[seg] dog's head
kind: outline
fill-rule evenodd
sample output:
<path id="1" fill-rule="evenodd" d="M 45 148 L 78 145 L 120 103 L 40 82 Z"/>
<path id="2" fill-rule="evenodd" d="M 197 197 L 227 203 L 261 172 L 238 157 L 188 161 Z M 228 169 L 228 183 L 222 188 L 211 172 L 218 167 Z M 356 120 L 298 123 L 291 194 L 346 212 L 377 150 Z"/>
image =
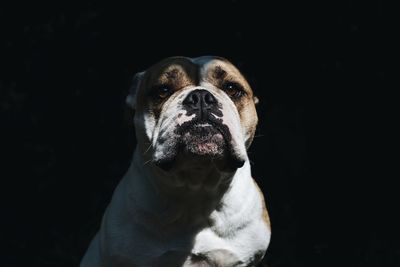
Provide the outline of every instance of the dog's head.
<path id="1" fill-rule="evenodd" d="M 227 60 L 219 57 L 208 57 L 193 58 L 179 57 L 168 58 L 154 65 L 144 72 L 136 74 L 130 94 L 127 99 L 128 104 L 135 110 L 134 122 L 140 150 L 144 158 L 167 172 L 173 170 L 177 165 L 181 168 L 207 168 L 208 164 L 216 164 L 221 171 L 232 171 L 242 166 L 247 159 L 246 150 L 252 142 L 258 120 L 255 107 L 257 99 L 247 81 L 236 67 Z"/>

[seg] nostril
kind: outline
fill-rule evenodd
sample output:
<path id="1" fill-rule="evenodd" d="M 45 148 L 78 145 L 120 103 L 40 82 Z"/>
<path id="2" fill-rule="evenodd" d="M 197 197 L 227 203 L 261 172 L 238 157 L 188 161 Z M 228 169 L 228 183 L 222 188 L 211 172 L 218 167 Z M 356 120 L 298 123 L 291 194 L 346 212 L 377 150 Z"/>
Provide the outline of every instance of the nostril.
<path id="1" fill-rule="evenodd" d="M 200 104 L 200 98 L 199 94 L 195 91 L 189 94 L 183 102 L 183 104 L 192 108 L 199 108 Z"/>
<path id="2" fill-rule="evenodd" d="M 191 97 L 191 104 L 196 105 L 199 103 L 199 98 L 198 94 L 192 94 Z"/>
<path id="3" fill-rule="evenodd" d="M 215 104 L 216 103 L 216 99 L 215 98 L 211 93 L 207 92 L 204 97 L 204 100 L 207 105 Z"/>

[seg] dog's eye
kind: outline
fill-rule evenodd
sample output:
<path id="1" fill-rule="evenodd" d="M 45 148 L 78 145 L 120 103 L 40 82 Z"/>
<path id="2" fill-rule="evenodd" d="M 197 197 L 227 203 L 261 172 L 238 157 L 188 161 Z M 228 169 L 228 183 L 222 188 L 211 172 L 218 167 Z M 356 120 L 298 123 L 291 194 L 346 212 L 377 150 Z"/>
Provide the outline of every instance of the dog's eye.
<path id="1" fill-rule="evenodd" d="M 158 98 L 163 99 L 171 95 L 172 94 L 172 90 L 170 86 L 166 85 L 160 85 L 155 88 L 155 93 Z"/>
<path id="2" fill-rule="evenodd" d="M 244 95 L 245 94 L 242 86 L 237 83 L 233 82 L 227 82 L 223 84 L 222 89 L 227 93 L 229 97 L 234 98 L 238 98 Z"/>

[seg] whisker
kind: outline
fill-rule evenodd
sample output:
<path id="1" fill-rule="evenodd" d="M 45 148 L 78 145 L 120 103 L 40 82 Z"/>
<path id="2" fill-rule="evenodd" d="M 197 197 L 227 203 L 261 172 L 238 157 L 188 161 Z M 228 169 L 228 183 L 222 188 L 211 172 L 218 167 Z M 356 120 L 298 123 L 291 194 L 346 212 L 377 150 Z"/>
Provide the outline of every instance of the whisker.
<path id="1" fill-rule="evenodd" d="M 143 167 L 144 166 L 149 163 L 153 161 L 152 159 L 149 160 L 143 163 Z"/>
<path id="2" fill-rule="evenodd" d="M 143 153 L 144 156 L 148 151 L 149 151 L 152 146 L 151 142 L 148 147 Z"/>

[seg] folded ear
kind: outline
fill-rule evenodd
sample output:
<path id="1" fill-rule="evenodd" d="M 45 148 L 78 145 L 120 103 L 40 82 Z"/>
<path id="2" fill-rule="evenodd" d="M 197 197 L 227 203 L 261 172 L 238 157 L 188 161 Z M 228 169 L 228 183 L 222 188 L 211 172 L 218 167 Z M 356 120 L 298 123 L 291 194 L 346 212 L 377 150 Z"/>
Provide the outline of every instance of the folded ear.
<path id="1" fill-rule="evenodd" d="M 259 102 L 259 98 L 257 96 L 253 96 L 253 100 L 256 106 Z"/>
<path id="2" fill-rule="evenodd" d="M 132 82 L 132 84 L 129 90 L 129 93 L 126 99 L 126 104 L 133 109 L 135 109 L 136 108 L 137 94 L 138 89 L 140 86 L 142 79 L 144 75 L 144 72 L 139 72 L 134 75 Z"/>

